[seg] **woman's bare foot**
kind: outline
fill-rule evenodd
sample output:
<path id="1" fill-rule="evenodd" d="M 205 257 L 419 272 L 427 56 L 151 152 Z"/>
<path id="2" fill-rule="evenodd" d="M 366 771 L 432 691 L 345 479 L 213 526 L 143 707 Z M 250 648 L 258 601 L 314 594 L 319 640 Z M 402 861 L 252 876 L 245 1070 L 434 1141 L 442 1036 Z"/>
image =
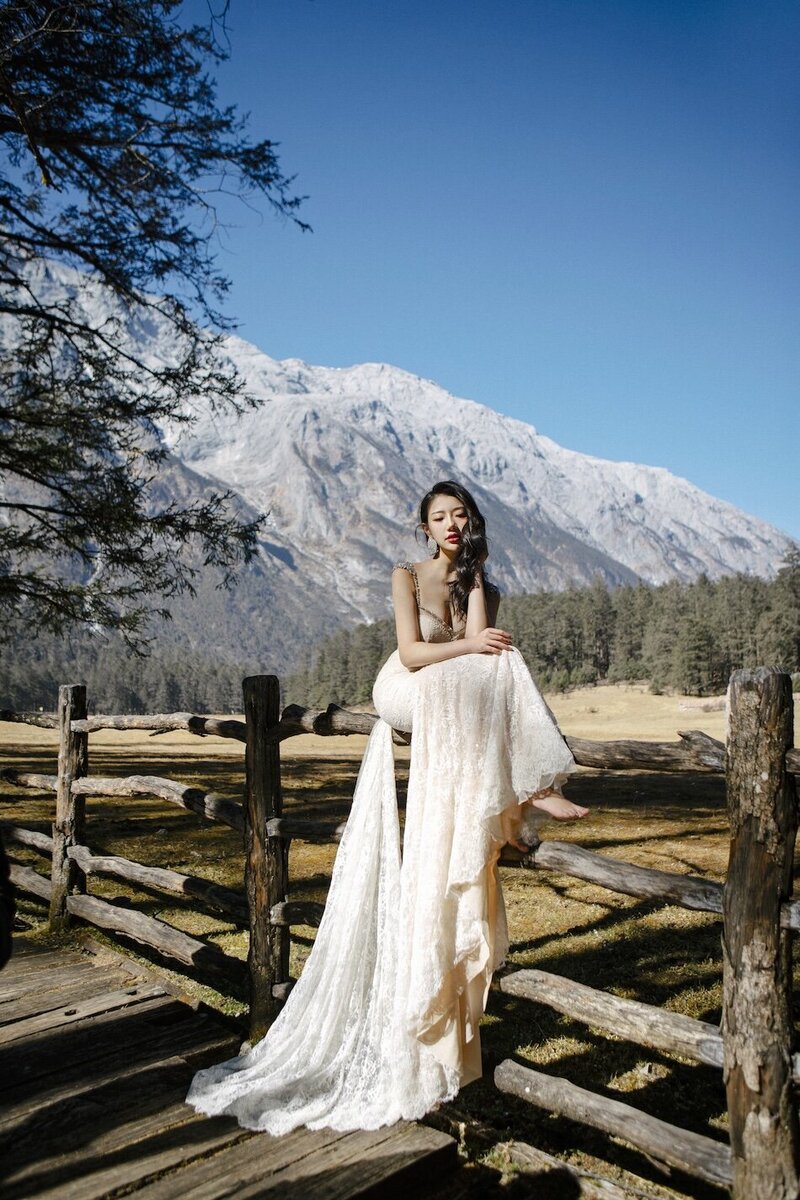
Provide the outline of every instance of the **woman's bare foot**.
<path id="1" fill-rule="evenodd" d="M 588 808 L 576 804 L 568 800 L 556 791 L 549 791 L 544 794 L 534 793 L 535 798 L 529 798 L 529 803 L 536 808 L 559 820 L 570 820 L 584 817 L 590 812 Z"/>
<path id="2" fill-rule="evenodd" d="M 548 787 L 531 794 L 525 804 L 537 810 L 537 814 L 529 813 L 527 820 L 523 815 L 522 832 L 530 834 L 530 842 L 520 838 L 510 838 L 507 844 L 525 854 L 529 853 L 538 840 L 537 831 L 542 822 L 551 817 L 560 820 L 570 820 L 582 818 L 589 813 L 589 809 L 569 801 L 556 789 Z"/>

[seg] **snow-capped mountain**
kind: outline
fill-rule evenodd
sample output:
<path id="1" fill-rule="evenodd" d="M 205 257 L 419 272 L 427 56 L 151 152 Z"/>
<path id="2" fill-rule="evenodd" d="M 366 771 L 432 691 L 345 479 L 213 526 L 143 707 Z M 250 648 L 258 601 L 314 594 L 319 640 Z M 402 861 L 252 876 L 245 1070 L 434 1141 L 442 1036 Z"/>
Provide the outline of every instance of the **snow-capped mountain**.
<path id="1" fill-rule="evenodd" d="M 278 361 L 234 335 L 225 339 L 225 351 L 262 405 L 237 418 L 196 402 L 196 424 L 162 431 L 176 461 L 163 483 L 163 492 L 223 484 L 239 496 L 246 510 L 269 511 L 260 558 L 226 602 L 226 617 L 202 638 L 231 654 L 251 638 L 271 669 L 284 669 L 301 646 L 340 626 L 390 614 L 390 570 L 396 560 L 426 555 L 414 534 L 419 499 L 438 478 L 462 481 L 474 494 L 487 519 L 491 575 L 507 594 L 588 583 L 599 573 L 608 582 L 691 580 L 704 572 L 712 578 L 739 571 L 772 576 L 791 542 L 782 532 L 660 468 L 599 459 L 561 447 L 532 426 L 450 393 L 437 385 L 386 364 L 364 364 L 342 369 L 312 366 L 296 359 Z M 79 288 L 86 311 L 105 319 L 118 303 L 77 272 L 40 263 L 40 287 Z M 168 325 L 118 313 L 126 337 L 147 357 L 167 361 L 175 356 Z"/>

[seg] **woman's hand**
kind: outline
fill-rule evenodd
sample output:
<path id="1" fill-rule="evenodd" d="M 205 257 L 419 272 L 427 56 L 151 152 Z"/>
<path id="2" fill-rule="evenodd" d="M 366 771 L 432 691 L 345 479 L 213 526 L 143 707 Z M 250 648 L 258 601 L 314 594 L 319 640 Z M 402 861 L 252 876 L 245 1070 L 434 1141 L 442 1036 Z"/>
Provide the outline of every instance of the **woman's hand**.
<path id="1" fill-rule="evenodd" d="M 503 630 L 491 627 L 487 627 L 469 640 L 471 647 L 471 652 L 489 654 L 499 654 L 504 650 L 510 649 L 513 643 L 510 634 Z"/>

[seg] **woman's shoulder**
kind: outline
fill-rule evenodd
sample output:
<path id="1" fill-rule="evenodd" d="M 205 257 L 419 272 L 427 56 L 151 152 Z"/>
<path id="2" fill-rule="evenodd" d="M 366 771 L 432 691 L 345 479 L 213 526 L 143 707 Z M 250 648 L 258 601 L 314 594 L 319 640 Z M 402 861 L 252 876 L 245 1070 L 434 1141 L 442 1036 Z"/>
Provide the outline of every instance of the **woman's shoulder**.
<path id="1" fill-rule="evenodd" d="M 422 564 L 412 562 L 407 560 L 404 560 L 393 563 L 393 570 L 403 569 L 413 574 L 417 574 L 418 571 Z"/>

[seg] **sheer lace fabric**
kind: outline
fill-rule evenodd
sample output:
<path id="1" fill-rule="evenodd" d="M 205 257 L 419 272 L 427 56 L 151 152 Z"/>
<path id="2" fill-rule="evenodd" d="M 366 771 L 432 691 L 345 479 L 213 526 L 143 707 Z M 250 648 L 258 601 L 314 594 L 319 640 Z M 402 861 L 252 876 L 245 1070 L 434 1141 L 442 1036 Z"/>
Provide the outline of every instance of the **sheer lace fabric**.
<path id="1" fill-rule="evenodd" d="M 313 950 L 281 1013 L 261 1042 L 240 1057 L 196 1073 L 186 1100 L 204 1114 L 233 1114 L 244 1127 L 283 1134 L 298 1126 L 373 1129 L 400 1119 L 417 1119 L 481 1073 L 479 1025 L 491 978 L 508 949 L 507 923 L 497 871 L 498 852 L 510 836 L 519 836 L 529 794 L 561 779 L 575 767 L 571 755 L 519 652 L 515 649 L 496 655 L 466 654 L 410 673 L 395 650 L 376 678 L 372 697 L 380 717 L 372 730 L 357 779 L 351 812 L 337 853 L 327 902 Z M 402 860 L 391 735 L 392 726 L 413 733 Z M 422 610 L 419 615 L 423 640 L 446 640 L 443 622 Z"/>

